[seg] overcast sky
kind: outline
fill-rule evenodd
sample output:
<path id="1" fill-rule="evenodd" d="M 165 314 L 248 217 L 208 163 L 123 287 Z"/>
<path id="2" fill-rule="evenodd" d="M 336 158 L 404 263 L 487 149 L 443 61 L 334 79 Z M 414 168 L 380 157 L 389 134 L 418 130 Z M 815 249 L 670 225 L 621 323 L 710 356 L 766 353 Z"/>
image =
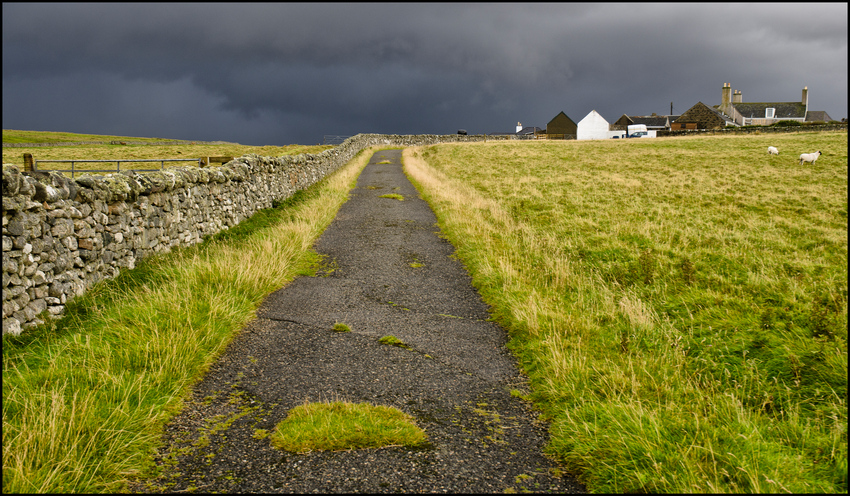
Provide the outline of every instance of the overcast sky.
<path id="1" fill-rule="evenodd" d="M 724 82 L 742 92 L 744 102 L 799 102 L 804 85 L 809 89 L 809 110 L 824 110 L 834 119 L 847 118 L 847 3 L 788 3 L 767 4 L 517 3 L 378 4 L 292 3 L 85 4 L 6 3 L 2 5 L 3 67 L 2 128 L 212 141 L 221 140 L 250 145 L 317 144 L 325 136 L 364 133 L 413 134 L 455 134 L 461 127 L 473 135 L 515 131 L 516 123 L 543 128 L 562 110 L 577 123 L 594 109 L 611 123 L 623 115 L 670 114 L 680 114 L 696 104 L 718 105 Z"/>

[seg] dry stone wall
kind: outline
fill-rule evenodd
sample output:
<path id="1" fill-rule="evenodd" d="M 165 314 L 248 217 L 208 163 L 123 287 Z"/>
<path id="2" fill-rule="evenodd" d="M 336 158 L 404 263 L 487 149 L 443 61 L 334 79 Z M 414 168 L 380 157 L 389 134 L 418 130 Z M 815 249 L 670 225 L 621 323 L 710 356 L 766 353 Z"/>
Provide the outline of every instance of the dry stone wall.
<path id="1" fill-rule="evenodd" d="M 484 141 L 486 136 L 438 135 L 386 135 L 360 134 L 323 153 L 276 157 L 245 155 L 219 167 L 177 167 L 150 173 L 125 172 L 102 176 L 86 174 L 74 180 L 55 172 L 20 172 L 16 166 L 2 165 L 2 237 L 3 333 L 19 334 L 27 328 L 43 322 L 42 317 L 61 315 L 68 300 L 84 292 L 100 280 L 117 276 L 121 270 L 134 268 L 135 264 L 146 256 L 197 243 L 207 236 L 233 226 L 257 212 L 314 184 L 350 161 L 360 151 L 372 145 L 412 146 L 461 141 Z"/>
<path id="2" fill-rule="evenodd" d="M 835 124 L 790 126 L 778 127 L 768 126 L 731 127 L 729 128 L 715 129 L 679 130 L 661 130 L 657 131 L 657 137 L 668 136 L 686 136 L 709 135 L 727 135 L 750 134 L 790 133 L 807 132 L 846 131 L 848 128 L 846 123 Z"/>

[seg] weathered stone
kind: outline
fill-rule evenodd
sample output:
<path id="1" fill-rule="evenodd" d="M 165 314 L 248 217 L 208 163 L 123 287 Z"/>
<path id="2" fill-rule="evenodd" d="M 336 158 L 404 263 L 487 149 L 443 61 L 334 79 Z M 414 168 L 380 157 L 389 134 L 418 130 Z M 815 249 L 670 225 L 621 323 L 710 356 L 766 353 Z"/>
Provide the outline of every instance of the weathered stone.
<path id="1" fill-rule="evenodd" d="M 38 267 L 35 263 L 32 263 L 24 265 L 23 272 L 19 272 L 20 275 L 26 278 L 25 281 L 25 286 L 29 288 L 32 284 L 31 278 L 36 272 Z"/>
<path id="2" fill-rule="evenodd" d="M 128 205 L 124 202 L 116 202 L 108 205 L 108 210 L 109 216 L 113 216 L 117 215 L 122 214 L 127 211 Z"/>
<path id="3" fill-rule="evenodd" d="M 45 250 L 45 241 L 41 238 L 35 238 L 31 239 L 30 248 L 34 253 L 43 253 L 48 250 Z"/>
<path id="4" fill-rule="evenodd" d="M 55 268 L 56 270 L 61 272 L 73 266 L 73 259 L 68 254 L 64 253 L 57 256 L 54 262 Z"/>
<path id="5" fill-rule="evenodd" d="M 15 301 L 19 308 L 24 309 L 28 305 L 31 300 L 30 296 L 24 288 L 17 297 Z"/>
<path id="6" fill-rule="evenodd" d="M 33 195 L 35 194 L 35 186 L 33 185 L 37 182 L 33 179 L 22 174 L 18 194 L 24 196 L 27 200 L 31 200 Z"/>
<path id="7" fill-rule="evenodd" d="M 2 266 L 3 272 L 14 274 L 18 273 L 19 269 L 18 263 L 16 258 L 9 256 L 8 252 L 4 252 L 2 256 Z"/>
<path id="8" fill-rule="evenodd" d="M 31 293 L 31 298 L 35 300 L 36 299 L 42 299 L 48 296 L 48 287 L 42 281 L 41 285 L 36 286 L 30 289 Z M 37 272 L 33 280 L 36 281 L 39 279 L 42 279 L 46 281 L 44 278 L 44 274 L 42 274 L 40 278 L 38 272 Z"/>
<path id="9" fill-rule="evenodd" d="M 58 282 L 55 282 L 48 287 L 48 295 L 52 297 L 60 298 L 61 295 L 65 293 L 66 286 L 62 283 Z"/>
<path id="10" fill-rule="evenodd" d="M 17 304 L 14 300 L 3 301 L 2 310 L 2 314 L 4 318 L 8 317 L 12 315 L 16 312 L 20 310 L 19 306 Z"/>
<path id="11" fill-rule="evenodd" d="M 6 227 L 6 231 L 11 235 L 16 236 L 20 236 L 24 234 L 24 226 L 23 222 L 19 216 L 18 218 L 12 219 Z"/>
<path id="12" fill-rule="evenodd" d="M 77 238 L 73 236 L 67 236 L 69 237 L 61 238 L 61 242 L 68 250 L 73 251 L 77 250 L 78 248 Z"/>
<path id="13" fill-rule="evenodd" d="M 51 229 L 51 235 L 57 238 L 64 238 L 74 233 L 74 226 L 73 222 L 69 219 L 56 219 Z"/>
<path id="14" fill-rule="evenodd" d="M 5 336 L 5 334 L 16 335 L 14 336 L 20 335 L 22 331 L 21 326 L 19 320 L 12 317 L 4 317 L 2 323 L 2 332 Z"/>
<path id="15" fill-rule="evenodd" d="M 88 217 L 92 212 L 92 206 L 87 203 L 81 203 L 78 208 L 72 206 L 71 209 L 79 213 L 79 217 L 71 215 L 72 218 L 81 218 Z"/>
<path id="16" fill-rule="evenodd" d="M 58 200 L 61 196 L 59 191 L 50 184 L 45 184 L 39 181 L 34 183 L 35 193 L 32 197 L 33 201 L 52 203 Z"/>
<path id="17" fill-rule="evenodd" d="M 2 207 L 4 211 L 19 211 L 29 209 L 30 200 L 28 198 L 21 196 L 14 197 L 10 197 L 2 196 Z"/>
<path id="18" fill-rule="evenodd" d="M 20 172 L 17 167 L 13 165 L 3 164 L 2 169 L 2 189 L 4 197 L 5 199 L 6 195 L 12 196 L 17 195 L 20 189 L 22 179 Z"/>
<path id="19" fill-rule="evenodd" d="M 25 292 L 26 290 L 25 286 L 22 284 L 18 285 L 11 285 L 7 288 L 4 289 L 4 300 L 11 300 L 16 298 Z"/>
<path id="20" fill-rule="evenodd" d="M 88 174 L 83 174 L 76 179 L 77 184 L 84 187 L 93 189 L 95 186 L 95 184 L 98 180 L 99 176 Z"/>
<path id="21" fill-rule="evenodd" d="M 120 174 L 111 174 L 104 176 L 103 181 L 107 194 L 105 197 L 106 201 L 112 202 L 113 201 L 124 201 L 132 198 L 132 190 L 129 179 L 125 176 Z"/>

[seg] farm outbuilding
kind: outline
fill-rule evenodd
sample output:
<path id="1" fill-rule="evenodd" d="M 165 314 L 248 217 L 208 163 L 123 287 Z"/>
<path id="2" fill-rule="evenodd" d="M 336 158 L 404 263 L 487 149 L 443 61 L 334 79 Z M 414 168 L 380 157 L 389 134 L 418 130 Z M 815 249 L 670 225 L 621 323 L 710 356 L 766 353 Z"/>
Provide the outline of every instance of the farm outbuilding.
<path id="1" fill-rule="evenodd" d="M 599 113 L 593 110 L 577 124 L 577 140 L 608 139 L 609 123 Z"/>
<path id="2" fill-rule="evenodd" d="M 562 111 L 547 124 L 546 133 L 549 138 L 575 139 L 577 132 L 577 124 Z"/>
<path id="3" fill-rule="evenodd" d="M 833 120 L 825 111 L 808 111 L 806 114 L 805 122 L 818 122 L 816 121 L 825 122 L 829 122 Z"/>
<path id="4" fill-rule="evenodd" d="M 727 124 L 734 125 L 733 121 L 720 113 L 701 102 L 698 103 L 686 111 L 671 124 L 671 130 L 723 129 Z"/>
<path id="5" fill-rule="evenodd" d="M 642 124 L 646 126 L 647 130 L 664 131 L 670 129 L 670 123 L 680 116 L 676 115 L 658 115 L 653 113 L 651 116 L 631 116 L 624 114 L 616 121 L 610 125 L 611 130 L 620 130 L 624 131 L 628 129 L 628 126 L 633 125 Z"/>

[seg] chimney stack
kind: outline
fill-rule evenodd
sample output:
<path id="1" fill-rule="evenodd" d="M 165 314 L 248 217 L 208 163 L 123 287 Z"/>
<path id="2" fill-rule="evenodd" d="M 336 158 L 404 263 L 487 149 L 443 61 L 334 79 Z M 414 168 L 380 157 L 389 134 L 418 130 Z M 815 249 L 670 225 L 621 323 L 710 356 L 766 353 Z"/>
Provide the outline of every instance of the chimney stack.
<path id="1" fill-rule="evenodd" d="M 802 93 L 802 104 L 806 107 L 806 111 L 808 111 L 808 101 L 807 86 L 803 88 Z"/>
<path id="2" fill-rule="evenodd" d="M 723 86 L 721 99 L 720 110 L 724 113 L 729 114 L 729 106 L 732 102 L 731 93 L 732 92 L 730 83 L 724 83 Z"/>
<path id="3" fill-rule="evenodd" d="M 739 90 L 735 90 L 733 94 L 733 103 L 742 103 L 742 92 Z"/>
<path id="4" fill-rule="evenodd" d="M 516 133 L 518 133 L 522 130 L 522 126 L 521 122 L 518 122 L 516 128 Z"/>

